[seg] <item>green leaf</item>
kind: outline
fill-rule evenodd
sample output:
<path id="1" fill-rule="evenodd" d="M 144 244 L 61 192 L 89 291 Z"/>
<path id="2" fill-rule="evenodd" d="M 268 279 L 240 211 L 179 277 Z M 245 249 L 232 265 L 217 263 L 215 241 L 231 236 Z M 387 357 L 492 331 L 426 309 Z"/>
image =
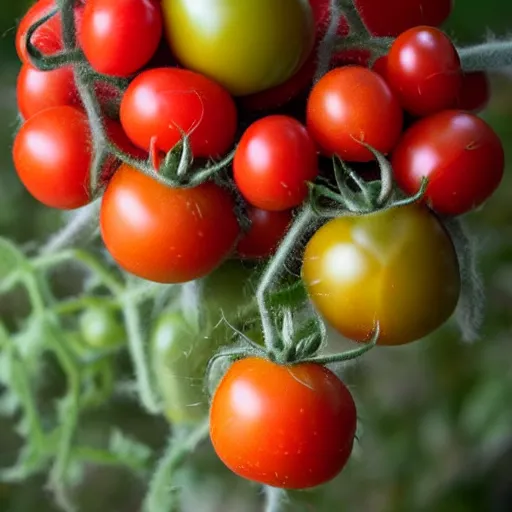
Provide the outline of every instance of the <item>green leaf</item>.
<path id="1" fill-rule="evenodd" d="M 14 415 L 19 409 L 20 405 L 20 401 L 18 397 L 15 393 L 10 390 L 5 390 L 0 397 L 0 416 L 9 417 Z"/>
<path id="2" fill-rule="evenodd" d="M 147 465 L 152 455 L 152 449 L 138 441 L 133 439 L 117 429 L 114 429 L 111 434 L 109 442 L 109 449 L 114 455 L 118 457 L 121 463 L 127 466 L 134 468 L 144 469 Z"/>

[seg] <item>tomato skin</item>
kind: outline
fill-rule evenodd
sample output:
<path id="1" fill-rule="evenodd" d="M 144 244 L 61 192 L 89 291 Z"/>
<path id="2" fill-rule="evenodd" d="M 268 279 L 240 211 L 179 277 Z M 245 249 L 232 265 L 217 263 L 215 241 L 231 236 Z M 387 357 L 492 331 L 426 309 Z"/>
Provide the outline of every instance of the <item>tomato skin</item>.
<path id="1" fill-rule="evenodd" d="M 281 366 L 263 359 L 251 357 L 236 362 L 229 368 L 214 394 L 210 412 L 210 434 L 214 449 L 221 460 L 237 475 L 263 484 L 290 489 L 301 489 L 313 487 L 329 481 L 343 469 L 351 453 L 356 429 L 356 408 L 351 394 L 342 382 L 327 368 L 314 364 L 298 364 L 294 366 Z"/>
<path id="2" fill-rule="evenodd" d="M 456 307 L 460 290 L 460 278 L 457 258 L 451 239 L 434 215 L 424 206 L 415 204 L 360 217 L 341 217 L 329 221 L 314 234 L 306 247 L 303 261 L 302 276 L 311 300 L 319 312 L 333 328 L 348 338 L 359 341 L 369 340 L 377 320 L 380 326 L 379 345 L 401 345 L 422 338 L 435 330 L 448 319 Z"/>
<path id="3" fill-rule="evenodd" d="M 307 181 L 313 181 L 319 172 L 315 146 L 305 127 L 295 119 L 284 115 L 275 115 L 262 118 L 250 125 L 243 135 L 237 147 L 233 163 L 233 170 L 235 182 L 242 195 L 251 204 L 261 209 L 273 211 L 287 210 L 301 204 L 308 195 Z"/>
<path id="4" fill-rule="evenodd" d="M 82 25 L 82 48 L 87 59 L 91 65 L 97 72 L 109 75 L 124 77 L 129 76 L 145 65 L 157 50 L 163 31 L 163 24 L 160 3 L 156 0 L 99 0 L 88 0 L 85 7 Z"/>
<path id="5" fill-rule="evenodd" d="M 462 84 L 457 100 L 457 109 L 464 110 L 471 112 L 476 113 L 483 111 L 487 106 L 490 100 L 491 92 L 489 79 L 487 73 L 483 72 L 470 72 L 463 75 Z"/>
<path id="6" fill-rule="evenodd" d="M 29 29 L 34 23 L 43 17 L 56 7 L 56 0 L 40 0 L 32 5 L 20 22 L 17 30 L 15 42 L 17 53 L 22 63 L 31 63 L 26 48 L 26 36 Z M 61 25 L 61 18 L 59 13 L 58 13 L 36 30 L 32 37 L 32 44 L 45 55 L 52 55 L 63 49 L 63 44 L 61 34 L 62 30 Z M 77 30 L 77 39 L 81 41 L 81 27 L 83 12 L 83 7 L 78 4 L 75 8 L 75 22 Z"/>
<path id="7" fill-rule="evenodd" d="M 88 185 L 91 156 L 89 147 L 90 131 L 86 115 L 73 107 L 61 106 L 42 111 L 32 117 L 22 126 L 15 139 L 13 151 L 14 164 L 20 179 L 29 192 L 38 200 L 47 206 L 60 209 L 73 209 L 86 205 L 90 200 Z"/>
<path id="8" fill-rule="evenodd" d="M 172 148 L 183 138 L 179 128 L 189 135 L 193 154 L 197 157 L 217 157 L 226 153 L 231 147 L 234 141 L 237 124 L 237 111 L 233 100 L 223 88 L 208 78 L 188 70 L 172 68 L 160 68 L 145 71 L 136 77 L 126 91 L 121 103 L 120 116 L 121 122 L 127 134 L 134 143 L 145 150 L 149 150 L 152 138 L 156 137 L 156 147 L 165 153 Z"/>
<path id="9" fill-rule="evenodd" d="M 312 89 L 307 106 L 307 128 L 313 138 L 326 156 L 338 155 L 345 160 L 359 162 L 371 161 L 374 157 L 371 152 L 360 144 L 357 140 L 363 140 L 368 144 L 385 154 L 390 152 L 398 141 L 403 123 L 403 115 L 398 102 L 393 93 L 384 80 L 376 73 L 360 66 L 348 66 L 335 69 L 326 74 Z"/>
<path id="10" fill-rule="evenodd" d="M 114 313 L 103 308 L 97 307 L 93 307 L 85 310 L 79 317 L 79 326 L 82 337 L 86 343 L 92 347 L 101 348 L 108 347 L 119 344 L 126 338 L 126 334 L 120 321 L 116 318 Z"/>
<path id="11" fill-rule="evenodd" d="M 501 182 L 504 171 L 504 151 L 500 139 L 487 123 L 475 115 L 461 111 L 444 111 L 419 121 L 405 132 L 392 157 L 395 181 L 406 193 L 411 194 L 418 190 L 423 176 L 430 178 L 425 197 L 430 207 L 441 214 L 453 216 L 463 214 L 479 206 L 494 192 Z"/>
<path id="12" fill-rule="evenodd" d="M 238 243 L 237 248 L 237 253 L 240 258 L 255 260 L 268 258 L 274 253 L 283 237 L 284 237 L 292 221 L 292 213 L 290 210 L 280 211 L 267 211 L 252 207 L 248 207 L 247 213 L 251 226 Z"/>
<path id="13" fill-rule="evenodd" d="M 128 166 L 122 165 L 111 179 L 102 200 L 100 220 L 102 238 L 106 247 L 116 262 L 127 271 L 146 280 L 164 283 L 181 283 L 204 276 L 220 265 L 233 249 L 239 233 L 239 227 L 234 211 L 234 202 L 229 192 L 213 183 L 208 182 L 193 188 L 175 189 L 166 186 Z"/>
<path id="14" fill-rule="evenodd" d="M 80 103 L 79 95 L 75 85 L 73 71 L 71 67 L 65 67 L 50 71 L 40 71 L 29 64 L 24 64 L 19 72 L 17 83 L 17 100 L 20 113 L 24 119 L 28 119 L 37 113 L 47 108 L 64 105 L 74 106 Z"/>
<path id="15" fill-rule="evenodd" d="M 452 9 L 453 0 L 387 0 L 384 2 L 381 0 L 355 0 L 355 5 L 360 13 L 365 24 L 370 32 L 376 36 L 396 36 L 409 29 L 420 25 L 439 26 L 447 19 Z"/>
<path id="16" fill-rule="evenodd" d="M 432 27 L 420 26 L 411 29 L 401 34 L 393 43 L 388 54 L 387 75 L 387 80 L 394 89 L 404 109 L 417 116 L 425 116 L 455 106 L 462 83 L 462 70 L 459 56 L 450 38 L 440 30 Z"/>
<path id="17" fill-rule="evenodd" d="M 308 3 L 302 0 L 246 0 L 242 3 L 238 0 L 163 0 L 162 5 L 168 41 L 177 59 L 183 66 L 212 78 L 221 84 L 235 96 L 241 96 L 265 90 L 284 82 L 294 74 L 306 60 L 314 44 L 314 20 Z"/>

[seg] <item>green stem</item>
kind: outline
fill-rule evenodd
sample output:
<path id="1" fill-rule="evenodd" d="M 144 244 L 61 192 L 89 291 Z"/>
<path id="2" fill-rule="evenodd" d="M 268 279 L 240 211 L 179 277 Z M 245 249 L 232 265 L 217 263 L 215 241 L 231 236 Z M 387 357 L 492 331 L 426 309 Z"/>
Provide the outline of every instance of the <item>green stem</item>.
<path id="1" fill-rule="evenodd" d="M 143 507 L 146 512 L 169 512 L 176 509 L 176 506 L 172 489 L 172 478 L 190 453 L 194 451 L 199 444 L 208 437 L 209 431 L 209 420 L 207 419 L 198 425 L 183 436 L 177 436 L 170 439 L 168 446 L 156 469 L 150 485 L 148 494 Z"/>
<path id="2" fill-rule="evenodd" d="M 80 447 L 74 447 L 71 455 L 73 460 L 77 460 L 102 466 L 119 467 L 126 467 L 126 460 L 120 460 L 118 456 L 108 451 L 93 448 L 85 446 Z M 146 468 L 137 464 L 133 464 L 129 467 L 135 471 L 145 470 Z"/>
<path id="3" fill-rule="evenodd" d="M 276 338 L 275 327 L 267 304 L 266 295 L 272 285 L 277 283 L 285 265 L 287 258 L 296 245 L 305 230 L 314 218 L 314 213 L 308 202 L 297 216 L 293 224 L 284 238 L 274 256 L 268 264 L 262 276 L 256 292 L 256 298 L 260 315 L 261 316 L 265 345 L 268 351 L 272 352 L 280 347 Z"/>
<path id="4" fill-rule="evenodd" d="M 490 41 L 474 46 L 459 48 L 458 50 L 463 69 L 468 72 L 475 71 L 485 71 L 501 69 L 512 65 L 512 40 L 504 41 Z"/>
<path id="5" fill-rule="evenodd" d="M 125 298 L 123 304 L 123 309 L 128 338 L 129 349 L 135 373 L 139 397 L 142 404 L 148 413 L 156 415 L 161 414 L 161 406 L 155 394 L 153 387 L 147 354 L 145 348 L 146 344 L 142 334 L 140 313 L 136 304 L 132 301 Z"/>
<path id="6" fill-rule="evenodd" d="M 320 78 L 326 74 L 329 69 L 332 57 L 337 40 L 337 31 L 342 15 L 342 9 L 338 0 L 331 0 L 329 9 L 330 17 L 329 24 L 324 36 L 319 45 L 317 55 L 317 68 L 314 81 L 317 82 Z"/>
<path id="7" fill-rule="evenodd" d="M 277 488 L 268 486 L 264 486 L 263 490 L 265 495 L 265 505 L 264 512 L 280 512 L 283 510 L 283 506 L 287 497 L 286 491 L 282 489 Z"/>
<path id="8" fill-rule="evenodd" d="M 350 33 L 355 34 L 360 38 L 364 37 L 369 38 L 371 37 L 369 32 L 362 19 L 356 6 L 355 5 L 354 0 L 337 0 L 337 2 L 340 6 L 342 12 L 348 23 L 350 29 Z"/>
<path id="9" fill-rule="evenodd" d="M 108 287 L 114 295 L 118 296 L 122 294 L 124 290 L 124 283 L 113 276 L 110 270 L 106 267 L 91 254 L 85 251 L 78 249 L 71 249 L 51 255 L 40 256 L 31 261 L 35 268 L 44 269 L 64 263 L 69 262 L 79 262 L 91 271 L 102 281 L 104 285 Z"/>
<path id="10" fill-rule="evenodd" d="M 86 243 L 97 229 L 97 223 L 101 202 L 98 200 L 76 211 L 69 222 L 63 228 L 50 238 L 40 251 L 40 255 L 48 255 L 54 253 L 71 246 L 76 246 L 77 243 Z"/>
<path id="11" fill-rule="evenodd" d="M 54 353 L 66 375 L 68 383 L 68 392 L 64 400 L 59 416 L 61 423 L 58 429 L 58 448 L 54 465 L 50 473 L 49 484 L 54 491 L 57 503 L 65 510 L 70 512 L 77 510 L 69 497 L 66 483 L 69 464 L 71 460 L 72 445 L 78 424 L 80 405 L 80 371 L 66 345 L 65 340 L 54 332 L 49 332 L 50 348 Z"/>
<path id="12" fill-rule="evenodd" d="M 74 0 L 57 0 L 61 16 L 62 24 L 62 38 L 65 50 L 73 50 L 76 46 L 76 32 L 74 16 L 74 8 L 76 1 Z"/>

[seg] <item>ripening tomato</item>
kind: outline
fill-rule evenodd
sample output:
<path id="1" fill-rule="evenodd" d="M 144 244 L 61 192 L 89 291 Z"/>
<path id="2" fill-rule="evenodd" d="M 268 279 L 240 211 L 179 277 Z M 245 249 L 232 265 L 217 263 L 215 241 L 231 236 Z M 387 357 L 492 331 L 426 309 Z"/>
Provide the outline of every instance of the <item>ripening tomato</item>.
<path id="1" fill-rule="evenodd" d="M 270 486 L 291 489 L 302 489 L 316 486 L 331 480 L 343 469 L 351 453 L 357 424 L 355 403 L 349 391 L 333 372 L 318 364 L 299 364 L 292 366 L 281 366 L 264 359 L 253 357 L 237 361 L 228 370 L 214 393 L 210 413 L 210 434 L 214 449 L 221 460 L 237 475 Z"/>
<path id="2" fill-rule="evenodd" d="M 109 183 L 102 200 L 100 221 L 102 237 L 106 247 L 116 262 L 127 271 L 146 280 L 164 283 L 181 283 L 204 276 L 220 265 L 233 249 L 240 230 L 234 211 L 235 204 L 229 192 L 211 181 L 192 188 L 171 188 L 126 165 L 121 165 Z"/>
<path id="3" fill-rule="evenodd" d="M 237 249 L 238 256 L 245 259 L 264 259 L 269 257 L 274 253 L 283 237 L 284 237 L 292 221 L 292 213 L 290 210 L 280 211 L 267 211 L 252 207 L 247 207 L 247 214 L 251 224 L 249 229 L 238 242 Z"/>
<path id="4" fill-rule="evenodd" d="M 64 105 L 68 105 L 72 106 L 80 104 L 80 100 L 78 92 L 75 85 L 74 76 L 72 67 L 64 67 L 49 71 L 40 71 L 29 64 L 24 64 L 19 72 L 17 83 L 17 102 L 20 113 L 24 119 L 28 119 L 40 111 L 52 107 Z"/>
<path id="5" fill-rule="evenodd" d="M 433 27 L 422 26 L 411 29 L 401 34 L 393 43 L 388 54 L 387 71 L 387 80 L 395 91 L 404 109 L 417 116 L 425 116 L 455 106 L 462 83 L 462 72 L 460 60 L 457 51 L 449 37 L 441 31 Z"/>
<path id="6" fill-rule="evenodd" d="M 124 77 L 129 76 L 144 66 L 157 50 L 163 30 L 163 24 L 160 4 L 157 0 L 93 0 L 88 0 L 84 12 L 82 26 L 82 48 L 87 59 L 91 65 L 97 72 L 109 75 Z"/>
<path id="7" fill-rule="evenodd" d="M 403 115 L 397 99 L 382 77 L 370 70 L 359 66 L 349 66 L 334 69 L 321 78 L 312 89 L 307 106 L 307 129 L 327 157 L 336 154 L 345 160 L 360 162 L 372 160 L 374 155 L 358 141 L 363 141 L 385 154 L 391 151 L 399 139 L 403 122 Z"/>
<path id="8" fill-rule="evenodd" d="M 30 63 L 30 59 L 27 53 L 26 46 L 26 36 L 29 29 L 34 23 L 42 18 L 52 10 L 56 8 L 56 0 L 40 0 L 30 8 L 22 19 L 18 27 L 16 35 L 16 48 L 18 56 L 23 63 Z M 40 51 L 45 55 L 54 54 L 63 49 L 61 17 L 59 13 L 57 13 L 34 32 L 31 43 Z M 77 3 L 75 10 L 75 22 L 77 30 L 77 37 L 80 42 L 81 36 L 81 27 L 83 12 L 83 6 Z"/>
<path id="9" fill-rule="evenodd" d="M 213 81 L 201 75 L 188 70 L 173 68 L 160 68 L 145 71 L 137 76 L 127 89 L 121 102 L 120 119 L 127 134 L 134 143 L 145 150 L 149 150 L 153 137 L 157 149 L 166 152 L 173 148 L 181 139 L 183 133 L 188 135 L 194 156 L 207 158 L 221 156 L 229 150 L 234 142 L 237 125 L 237 111 L 233 100 L 226 90 Z"/>
<path id="10" fill-rule="evenodd" d="M 477 207 L 492 195 L 501 182 L 504 171 L 504 150 L 499 137 L 487 123 L 475 115 L 461 111 L 444 111 L 419 121 L 405 132 L 392 157 L 395 181 L 407 194 L 414 194 L 419 188 L 423 176 L 429 178 L 425 199 L 431 208 L 444 215 L 460 215 Z"/>
<path id="11" fill-rule="evenodd" d="M 317 66 L 317 55 L 314 49 L 310 56 L 297 73 L 296 73 L 285 82 L 269 89 L 240 98 L 240 102 L 243 108 L 250 111 L 266 110 L 276 108 L 284 105 L 308 90 L 312 85 Z"/>
<path id="12" fill-rule="evenodd" d="M 409 29 L 419 25 L 440 26 L 448 17 L 452 9 L 453 0 L 355 0 L 355 4 L 367 28 L 373 35 L 380 36 L 396 36 Z"/>
<path id="13" fill-rule="evenodd" d="M 26 188 L 37 200 L 50 207 L 62 209 L 73 209 L 86 205 L 90 200 L 88 185 L 91 161 L 90 138 L 90 131 L 87 116 L 81 111 L 69 106 L 60 106 L 44 110 L 32 117 L 22 126 L 15 139 L 13 151 L 14 164 L 19 177 Z"/>
<path id="14" fill-rule="evenodd" d="M 234 95 L 239 96 L 255 93 L 283 83 L 297 71 L 309 55 L 314 43 L 315 31 L 313 17 L 308 3 L 303 0 L 233 0 L 162 0 L 167 37 L 174 54 L 183 66 L 203 74 L 217 81 Z"/>
<path id="15" fill-rule="evenodd" d="M 480 112 L 486 108 L 489 102 L 491 94 L 489 78 L 486 72 L 469 72 L 463 74 L 462 85 L 457 100 L 456 105 L 458 109 L 464 110 L 475 113 Z"/>
<path id="16" fill-rule="evenodd" d="M 242 195 L 252 205 L 262 209 L 276 211 L 289 209 L 301 204 L 307 196 L 308 192 L 307 182 L 315 179 L 318 173 L 318 166 L 315 146 L 305 127 L 293 118 L 281 115 L 274 115 L 262 118 L 250 125 L 243 135 L 237 147 L 233 163 L 233 171 L 235 182 Z"/>
<path id="17" fill-rule="evenodd" d="M 365 216 L 341 217 L 329 221 L 315 233 L 307 245 L 303 259 L 302 276 L 312 302 L 329 324 L 345 337 L 359 341 L 369 340 L 377 321 L 380 326 L 379 345 L 397 345 L 409 343 L 430 334 L 448 319 L 456 307 L 460 290 L 460 280 L 457 256 L 450 237 L 435 216 L 424 206 L 415 204 L 387 210 Z"/>

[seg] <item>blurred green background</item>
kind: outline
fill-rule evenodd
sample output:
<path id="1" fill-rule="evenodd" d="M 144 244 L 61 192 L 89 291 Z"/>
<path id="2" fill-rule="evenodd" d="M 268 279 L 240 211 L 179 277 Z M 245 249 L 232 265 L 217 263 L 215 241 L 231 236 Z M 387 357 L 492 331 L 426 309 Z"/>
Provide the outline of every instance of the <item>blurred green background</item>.
<path id="1" fill-rule="evenodd" d="M 510 164 L 500 191 L 484 209 L 471 215 L 469 220 L 477 239 L 488 299 L 485 326 L 481 341 L 472 345 L 463 344 L 455 327 L 449 324 L 432 338 L 406 347 L 372 351 L 362 362 L 346 370 L 345 378 L 358 403 L 362 435 L 354 456 L 346 470 L 331 484 L 315 491 L 294 494 L 288 506 L 292 511 L 403 512 L 512 512 L 512 242 L 512 99 L 510 79 L 503 73 L 493 76 L 493 97 L 491 105 L 484 115 L 503 138 Z M 2 0 L 0 7 L 0 190 L 0 235 L 9 237 L 20 243 L 42 240 L 59 225 L 59 215 L 35 203 L 22 189 L 12 168 L 10 154 L 12 135 L 16 127 L 15 86 L 18 65 L 13 44 L 16 21 L 28 3 L 20 0 Z M 183 497 L 183 510 L 197 512 L 223 511 L 248 512 L 261 509 L 261 496 L 257 488 L 232 477 L 214 458 L 207 448 L 192 460 Z M 126 474 L 92 468 L 79 494 L 80 511 L 137 512 L 144 485 Z M 488 33 L 503 35 L 512 31 L 512 2 L 508 0 L 458 0 L 447 30 L 460 42 L 480 41 Z M 42 478 L 15 486 L 0 486 L 0 512 L 54 511 Z M 165 428 L 163 422 L 149 420 L 132 408 L 125 406 L 117 410 L 100 411 L 90 427 L 102 431 L 114 416 L 141 439 L 158 448 L 164 440 Z M 11 421 L 0 419 L 0 467 L 12 462 L 18 443 Z M 0 304 L 0 316 L 14 305 Z"/>

